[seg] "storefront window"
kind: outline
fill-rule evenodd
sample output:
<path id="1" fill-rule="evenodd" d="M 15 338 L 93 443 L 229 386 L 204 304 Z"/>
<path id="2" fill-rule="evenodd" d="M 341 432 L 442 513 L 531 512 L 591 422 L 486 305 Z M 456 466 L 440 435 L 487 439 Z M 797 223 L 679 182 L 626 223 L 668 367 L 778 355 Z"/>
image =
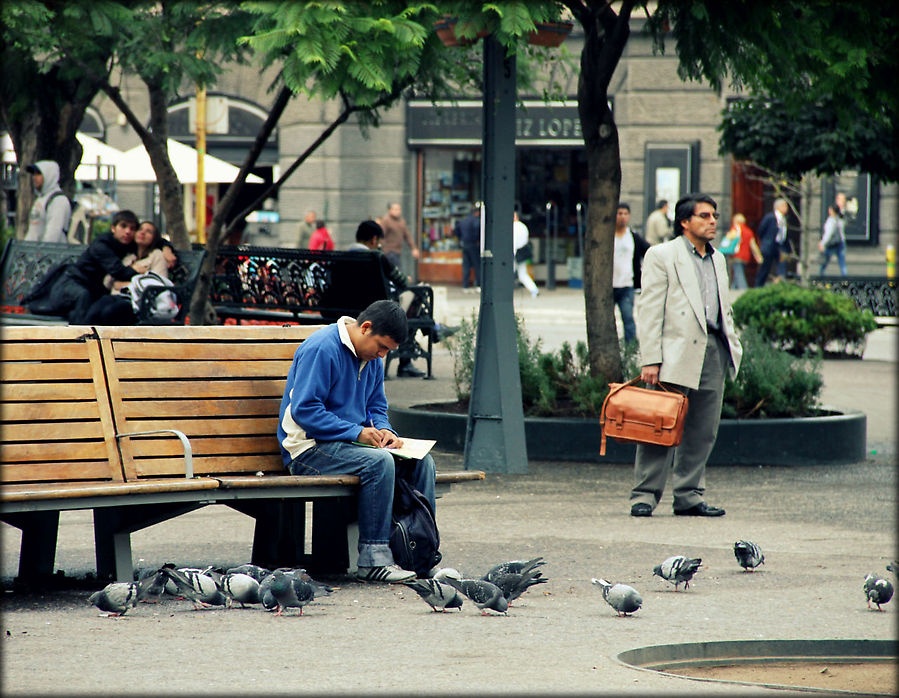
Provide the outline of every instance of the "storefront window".
<path id="1" fill-rule="evenodd" d="M 481 160 L 480 152 L 471 150 L 454 150 L 428 149 L 423 152 L 423 182 L 421 248 L 426 252 L 444 252 L 459 249 L 458 239 L 452 234 L 455 224 L 470 213 L 474 203 L 480 199 L 480 182 Z"/>

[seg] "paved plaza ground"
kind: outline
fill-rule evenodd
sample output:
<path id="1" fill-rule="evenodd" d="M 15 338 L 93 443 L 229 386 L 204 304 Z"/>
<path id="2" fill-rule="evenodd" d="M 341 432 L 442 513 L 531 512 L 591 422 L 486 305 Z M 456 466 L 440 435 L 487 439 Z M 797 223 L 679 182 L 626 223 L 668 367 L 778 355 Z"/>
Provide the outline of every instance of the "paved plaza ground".
<path id="1" fill-rule="evenodd" d="M 4 632 L 0 685 L 3 695 L 290 694 L 476 695 L 483 694 L 649 694 L 758 695 L 760 688 L 676 678 L 633 669 L 615 660 L 621 651 L 652 645 L 723 640 L 792 639 L 896 639 L 899 602 L 895 599 L 880 612 L 867 610 L 861 584 L 867 571 L 888 574 L 883 567 L 898 556 L 896 533 L 896 332 L 883 329 L 872 335 L 864 360 L 824 361 L 825 404 L 863 410 L 868 416 L 868 457 L 862 462 L 830 467 L 712 467 L 708 473 L 708 500 L 728 510 L 720 520 L 673 517 L 668 493 L 651 519 L 634 519 L 627 514 L 633 464 L 531 462 L 526 475 L 489 474 L 484 482 L 459 485 L 437 503 L 445 564 L 477 577 L 498 561 L 544 556 L 547 583 L 530 590 L 503 616 L 484 617 L 467 601 L 461 611 L 437 615 L 405 588 L 359 584 L 344 576 L 328 579 L 339 591 L 306 607 L 305 616 L 276 617 L 257 608 L 195 611 L 189 602 L 167 600 L 156 606 L 142 604 L 122 619 L 107 619 L 88 603 L 83 585 L 44 594 L 3 593 L 2 618 Z M 221 505 L 206 508 L 133 534 L 132 546 L 141 565 L 233 565 L 249 560 L 253 521 Z M 516 303 L 531 332 L 539 332 L 549 346 L 582 333 L 583 301 L 578 290 L 564 288 L 533 299 L 517 290 Z M 68 576 L 83 577 L 94 568 L 90 513 L 63 512 L 56 566 Z M 388 380 L 387 392 L 392 404 L 407 405 L 453 398 L 450 355 L 438 344 L 434 378 Z M 600 576 L 635 586 L 645 599 L 642 610 L 619 619 L 589 579 Z M 652 567 L 675 553 L 704 559 L 690 590 L 677 591 L 651 573 Z M 451 289 L 438 293 L 438 316 L 453 324 L 477 304 L 477 296 Z M 735 540 L 754 540 L 765 550 L 766 564 L 750 575 L 737 566 L 731 549 Z M 19 531 L 2 524 L 2 581 L 8 586 L 16 571 Z M 438 449 L 435 454 L 440 469 L 461 469 L 463 455 Z"/>

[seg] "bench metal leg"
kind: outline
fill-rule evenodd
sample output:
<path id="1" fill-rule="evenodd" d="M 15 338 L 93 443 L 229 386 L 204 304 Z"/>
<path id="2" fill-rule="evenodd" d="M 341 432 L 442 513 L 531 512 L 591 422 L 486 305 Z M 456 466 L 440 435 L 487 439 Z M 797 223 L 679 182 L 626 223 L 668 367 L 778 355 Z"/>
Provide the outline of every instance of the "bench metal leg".
<path id="1" fill-rule="evenodd" d="M 203 507 L 204 503 L 173 503 L 164 504 L 139 505 L 127 507 L 102 507 L 94 509 L 94 526 L 95 548 L 98 580 L 132 581 L 133 577 L 133 560 L 130 539 L 130 533 Z"/>
<path id="2" fill-rule="evenodd" d="M 348 570 L 350 573 L 358 567 L 359 549 L 358 551 L 359 537 L 359 530 L 358 521 L 353 521 L 347 525 L 347 550 L 349 563 Z"/>
<path id="3" fill-rule="evenodd" d="M 18 575 L 21 580 L 33 580 L 43 576 L 51 576 L 53 572 L 57 543 L 59 519 L 59 511 L 37 511 L 17 514 L 7 514 L 2 517 L 4 521 L 22 530 Z"/>

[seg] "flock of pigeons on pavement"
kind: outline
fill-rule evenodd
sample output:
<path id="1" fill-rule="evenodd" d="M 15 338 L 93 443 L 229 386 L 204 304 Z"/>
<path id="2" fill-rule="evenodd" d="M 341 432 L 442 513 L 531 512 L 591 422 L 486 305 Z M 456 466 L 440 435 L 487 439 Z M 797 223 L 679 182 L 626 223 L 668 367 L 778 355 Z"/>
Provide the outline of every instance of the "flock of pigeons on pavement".
<path id="1" fill-rule="evenodd" d="M 140 602 L 157 602 L 164 593 L 192 601 L 196 609 L 221 606 L 229 609 L 235 602 L 242 606 L 260 604 L 265 610 L 281 615 L 288 608 L 298 608 L 301 616 L 304 607 L 315 599 L 334 593 L 337 589 L 315 580 L 302 569 L 279 568 L 273 571 L 249 563 L 225 570 L 188 568 L 178 568 L 168 562 L 159 569 L 140 569 L 135 572 L 135 582 L 113 582 L 90 596 L 90 603 L 111 617 L 121 616 Z M 465 578 L 454 568 L 442 568 L 431 577 L 403 582 L 437 613 L 461 608 L 466 597 L 484 614 L 506 614 L 512 603 L 531 587 L 548 581 L 540 567 L 546 564 L 542 556 L 531 559 L 503 562 L 493 567 L 480 578 Z M 593 578 L 592 582 L 600 587 L 604 600 L 622 617 L 641 609 L 643 601 L 638 591 L 629 585 Z M 670 557 L 654 567 L 653 574 L 674 585 L 676 592 L 682 583 L 685 591 L 701 566 L 702 559 L 678 555 Z M 893 584 L 887 579 L 874 573 L 866 575 L 863 586 L 869 610 L 873 602 L 878 610 L 893 597 Z M 750 541 L 741 540 L 734 543 L 734 554 L 739 565 L 750 573 L 766 561 L 758 545 Z M 885 566 L 888 571 L 899 574 L 899 560 Z"/>

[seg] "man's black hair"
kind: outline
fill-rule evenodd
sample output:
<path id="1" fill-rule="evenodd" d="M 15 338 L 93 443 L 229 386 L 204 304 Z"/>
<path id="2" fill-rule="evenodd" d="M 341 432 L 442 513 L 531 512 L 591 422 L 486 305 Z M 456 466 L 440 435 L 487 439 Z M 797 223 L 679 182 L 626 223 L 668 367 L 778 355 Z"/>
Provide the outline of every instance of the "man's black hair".
<path id="1" fill-rule="evenodd" d="M 661 209 L 662 208 L 668 204 L 668 201 L 666 199 L 662 199 L 660 200 L 659 200 L 656 207 L 657 209 Z"/>
<path id="2" fill-rule="evenodd" d="M 407 338 L 408 332 L 408 325 L 405 311 L 397 302 L 389 300 L 380 300 L 374 302 L 359 314 L 355 324 L 360 325 L 366 321 L 371 322 L 371 330 L 374 334 L 388 336 L 399 344 Z"/>
<path id="3" fill-rule="evenodd" d="M 617 206 L 616 211 L 620 209 L 624 209 L 630 212 L 630 207 L 629 203 L 622 201 L 620 202 L 619 202 Z"/>
<path id="4" fill-rule="evenodd" d="M 133 211 L 127 209 L 118 211 L 113 216 L 111 226 L 112 228 L 122 222 L 127 222 L 132 223 L 136 226 L 139 226 L 139 219 Z"/>
<path id="5" fill-rule="evenodd" d="M 384 238 L 384 232 L 381 226 L 373 220 L 364 220 L 358 225 L 355 235 L 356 242 L 365 242 L 374 238 Z"/>
<path id="6" fill-rule="evenodd" d="M 677 236 L 683 234 L 683 228 L 682 223 L 692 217 L 695 211 L 695 207 L 697 203 L 707 203 L 717 210 L 717 202 L 708 195 L 701 193 L 690 193 L 676 202 L 675 209 L 673 236 Z"/>

